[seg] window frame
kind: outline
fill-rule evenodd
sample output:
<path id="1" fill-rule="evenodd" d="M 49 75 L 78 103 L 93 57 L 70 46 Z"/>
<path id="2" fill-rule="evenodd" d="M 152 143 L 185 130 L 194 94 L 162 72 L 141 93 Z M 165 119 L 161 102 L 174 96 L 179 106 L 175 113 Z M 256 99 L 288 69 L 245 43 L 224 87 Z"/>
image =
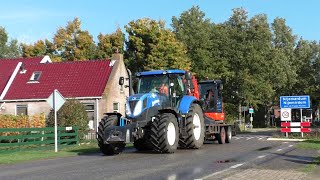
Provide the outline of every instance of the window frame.
<path id="1" fill-rule="evenodd" d="M 28 105 L 26 104 L 18 104 L 17 103 L 16 107 L 15 111 L 16 109 L 15 113 L 16 117 L 18 115 L 22 115 L 20 114 L 22 113 L 18 114 L 18 108 L 25 108 L 25 110 L 26 114 L 22 114 L 27 116 L 28 114 Z"/>
<path id="2" fill-rule="evenodd" d="M 41 78 L 42 72 L 40 71 L 34 71 L 31 76 L 29 80 L 29 81 L 34 82 L 39 82 L 40 76 Z"/>

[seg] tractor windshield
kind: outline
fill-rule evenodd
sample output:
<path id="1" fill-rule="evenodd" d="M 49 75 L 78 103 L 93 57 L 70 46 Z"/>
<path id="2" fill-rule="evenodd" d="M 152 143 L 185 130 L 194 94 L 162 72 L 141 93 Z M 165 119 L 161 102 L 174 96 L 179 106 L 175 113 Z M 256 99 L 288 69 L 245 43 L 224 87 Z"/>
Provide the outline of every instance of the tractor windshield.
<path id="1" fill-rule="evenodd" d="M 147 76 L 140 76 L 139 78 L 137 90 L 138 93 L 143 93 L 156 92 L 166 94 L 168 95 L 169 80 L 167 75 L 149 75 Z"/>

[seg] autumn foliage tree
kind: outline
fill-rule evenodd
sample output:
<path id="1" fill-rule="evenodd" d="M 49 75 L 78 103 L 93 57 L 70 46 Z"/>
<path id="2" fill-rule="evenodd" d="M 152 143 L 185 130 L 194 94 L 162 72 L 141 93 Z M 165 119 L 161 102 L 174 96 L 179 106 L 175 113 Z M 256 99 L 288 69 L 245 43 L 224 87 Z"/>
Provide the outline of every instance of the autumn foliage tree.
<path id="1" fill-rule="evenodd" d="M 95 51 L 95 43 L 94 43 L 92 35 L 90 35 L 88 31 L 85 31 L 81 29 L 81 21 L 77 18 L 76 17 L 73 21 L 69 21 L 66 27 L 61 27 L 59 28 L 54 36 L 53 41 L 56 48 L 55 55 L 60 55 L 61 59 L 64 61 L 87 60 L 90 59 L 94 59 Z"/>
<path id="2" fill-rule="evenodd" d="M 97 58 L 102 59 L 111 57 L 114 52 L 117 51 L 120 53 L 122 53 L 124 52 L 124 48 L 125 38 L 124 34 L 119 27 L 117 29 L 114 33 L 103 35 L 101 32 L 98 36 L 98 41 L 99 41 L 97 45 Z"/>

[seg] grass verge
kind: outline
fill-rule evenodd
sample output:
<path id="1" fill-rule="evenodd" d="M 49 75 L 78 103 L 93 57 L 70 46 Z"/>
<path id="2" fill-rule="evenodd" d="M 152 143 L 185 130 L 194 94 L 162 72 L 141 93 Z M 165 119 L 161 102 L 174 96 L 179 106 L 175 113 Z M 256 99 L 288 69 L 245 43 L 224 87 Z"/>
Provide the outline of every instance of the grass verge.
<path id="1" fill-rule="evenodd" d="M 98 153 L 99 149 L 96 143 L 90 143 L 92 144 L 74 145 L 69 147 L 65 147 L 62 149 L 58 149 L 58 153 L 54 152 L 54 149 L 48 150 L 31 150 L 29 149 L 25 150 L 21 149 L 20 151 L 9 151 L 1 152 L 0 155 L 0 164 L 10 164 L 36 160 L 45 159 L 51 159 L 59 157 L 66 157 L 73 156 L 82 155 L 90 153 Z"/>
<path id="2" fill-rule="evenodd" d="M 3 164 L 12 164 L 31 161 L 38 160 L 48 159 L 52 159 L 62 157 L 68 157 L 96 153 L 100 153 L 100 151 L 97 144 L 95 143 L 85 143 L 85 144 L 69 146 L 58 149 L 58 153 L 54 152 L 54 148 L 49 150 L 38 150 L 22 149 L 19 151 L 0 151 L 0 165 Z M 128 144 L 127 143 L 126 148 L 131 147 L 133 147 L 133 144 Z"/>
<path id="3" fill-rule="evenodd" d="M 305 149 L 309 149 L 320 150 L 320 140 L 316 139 L 317 140 L 310 140 L 312 139 L 308 140 L 298 143 L 297 147 L 300 148 Z M 316 167 L 320 165 L 320 156 L 319 156 L 317 157 L 316 157 L 312 163 L 306 166 L 303 170 L 303 172 L 310 172 L 314 171 Z"/>
<path id="4" fill-rule="evenodd" d="M 307 149 L 311 149 L 320 150 L 320 140 L 312 140 L 311 139 L 298 143 L 298 148 Z"/>

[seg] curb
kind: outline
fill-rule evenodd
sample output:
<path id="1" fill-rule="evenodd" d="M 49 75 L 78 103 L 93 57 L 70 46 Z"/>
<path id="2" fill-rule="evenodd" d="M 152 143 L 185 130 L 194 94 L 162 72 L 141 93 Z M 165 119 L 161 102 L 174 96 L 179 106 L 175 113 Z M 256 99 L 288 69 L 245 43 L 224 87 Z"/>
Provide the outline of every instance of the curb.
<path id="1" fill-rule="evenodd" d="M 294 139 L 280 138 L 269 138 L 266 140 L 280 141 L 295 141 L 298 142 L 305 141 L 308 139 Z"/>

